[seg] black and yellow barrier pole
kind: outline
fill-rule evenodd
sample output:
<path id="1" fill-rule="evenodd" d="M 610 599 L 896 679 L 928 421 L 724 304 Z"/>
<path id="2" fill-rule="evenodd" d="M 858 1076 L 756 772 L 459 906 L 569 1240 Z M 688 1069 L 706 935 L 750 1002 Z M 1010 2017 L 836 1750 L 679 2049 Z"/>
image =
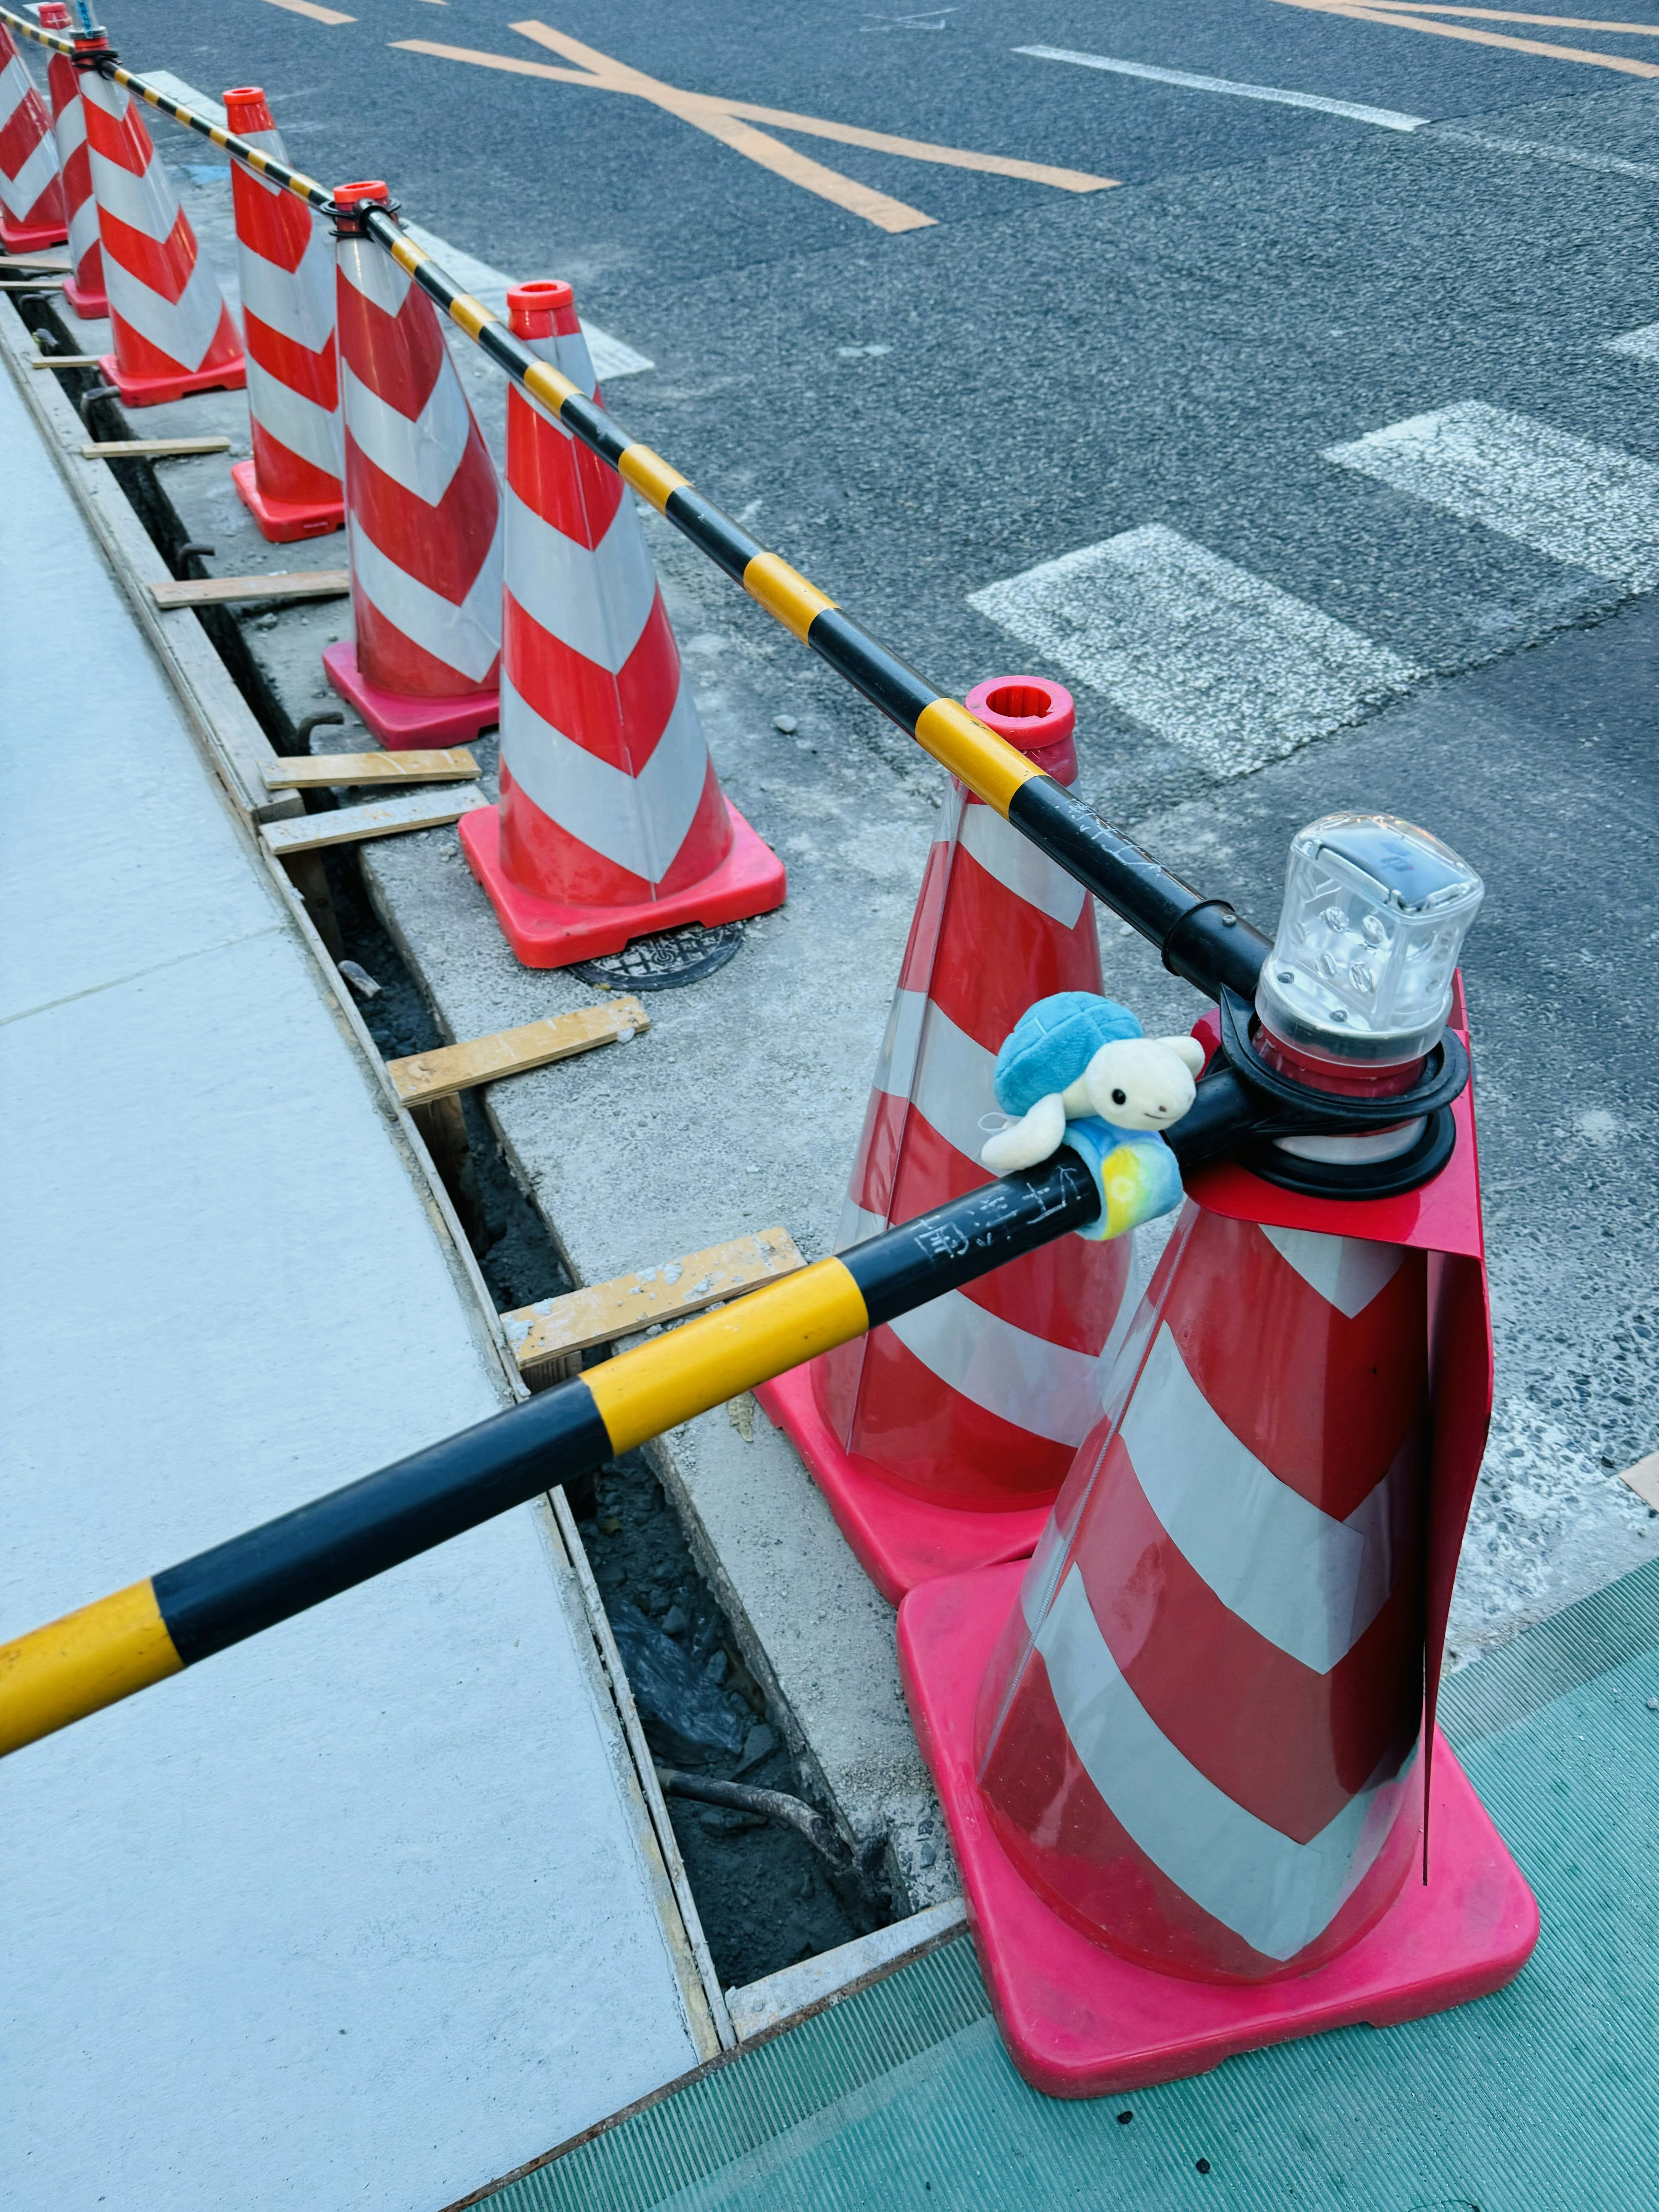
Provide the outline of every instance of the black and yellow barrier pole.
<path id="1" fill-rule="evenodd" d="M 1158 946 L 1166 966 L 1213 998 L 1226 986 L 1251 999 L 1269 943 L 1226 902 L 1201 895 L 1100 819 L 1089 807 L 868 633 L 809 580 L 751 537 L 647 446 L 634 439 L 559 371 L 531 352 L 488 307 L 460 288 L 399 227 L 392 204 L 356 202 L 349 211 L 353 225 L 386 250 L 461 331 L 780 623 L 1072 876 Z M 121 68 L 106 47 L 58 38 L 0 7 L 0 18 L 26 38 L 72 54 L 323 213 L 338 215 L 329 191 Z"/>
<path id="2" fill-rule="evenodd" d="M 1049 1162 L 1003 1179 L 603 1363 L 492 1419 L 0 1647 L 0 1756 L 15 1750 L 337 1595 L 603 1463 L 750 1388 L 1096 1218 L 1101 1204 L 1097 1182 L 1076 1155 L 1064 1149 Z"/>

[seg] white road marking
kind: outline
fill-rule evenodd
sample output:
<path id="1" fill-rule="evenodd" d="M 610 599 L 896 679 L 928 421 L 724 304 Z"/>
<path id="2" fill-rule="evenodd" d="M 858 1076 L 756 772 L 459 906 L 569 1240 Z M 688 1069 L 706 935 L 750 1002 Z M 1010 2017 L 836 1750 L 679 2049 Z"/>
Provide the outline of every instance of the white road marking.
<path id="1" fill-rule="evenodd" d="M 1583 149 L 1552 143 L 1519 140 L 1488 135 L 1453 125 L 1437 124 L 1431 126 L 1432 137 L 1486 150 L 1560 165 L 1627 176 L 1650 182 L 1659 181 L 1659 167 Z"/>
<path id="2" fill-rule="evenodd" d="M 1633 330 L 1607 342 L 1605 349 L 1646 362 L 1659 362 L 1659 322 Z"/>
<path id="3" fill-rule="evenodd" d="M 1170 85 L 1186 89 L 1309 109 L 1398 131 L 1411 132 L 1425 128 L 1431 119 L 1375 106 L 1293 91 L 1226 80 L 1074 51 L 1036 45 L 1014 48 L 1016 53 Z"/>
<path id="4" fill-rule="evenodd" d="M 403 226 L 411 240 L 439 262 L 447 274 L 497 314 L 506 317 L 506 293 L 518 280 L 486 264 L 416 223 L 407 222 Z M 653 370 L 654 362 L 583 319 L 581 326 L 588 345 L 594 373 L 599 383 Z"/>
<path id="5" fill-rule="evenodd" d="M 173 73 L 164 70 L 144 70 L 139 72 L 147 83 L 203 118 L 222 128 L 227 127 L 226 111 L 222 103 L 209 97 Z M 158 112 L 136 95 L 142 112 L 153 115 Z"/>
<path id="6" fill-rule="evenodd" d="M 1479 402 L 1465 402 L 1398 422 L 1325 453 L 1324 458 L 1516 540 L 1545 555 L 1640 591 L 1659 585 L 1659 466 L 1619 449 L 1595 445 L 1529 417 L 1508 413 Z"/>
<path id="7" fill-rule="evenodd" d="M 1246 774 L 1359 717 L 1420 678 L 1422 669 L 1304 602 L 1161 525 L 1148 525 L 1060 557 L 971 595 L 968 604 L 1054 664 L 1103 691 L 1124 713 L 1190 750 L 1216 775 Z"/>

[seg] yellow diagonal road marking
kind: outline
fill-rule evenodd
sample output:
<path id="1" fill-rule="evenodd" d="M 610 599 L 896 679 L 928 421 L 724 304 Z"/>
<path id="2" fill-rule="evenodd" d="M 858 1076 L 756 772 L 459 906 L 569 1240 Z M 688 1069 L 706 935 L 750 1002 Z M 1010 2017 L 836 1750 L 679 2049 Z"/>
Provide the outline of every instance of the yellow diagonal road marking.
<path id="1" fill-rule="evenodd" d="M 1565 16 L 1522 13 L 1480 7 L 1443 5 L 1442 0 L 1382 0 L 1390 15 L 1440 15 L 1543 27 L 1572 28 L 1593 32 L 1659 36 L 1659 27 L 1614 19 L 1580 19 Z"/>
<path id="2" fill-rule="evenodd" d="M 1618 72 L 1650 78 L 1659 76 L 1659 64 L 1585 49 L 1511 37 L 1476 28 L 1469 24 L 1431 21 L 1424 16 L 1390 13 L 1384 5 L 1359 5 L 1356 0 L 1275 0 L 1279 3 L 1360 21 L 1415 31 L 1573 63 L 1607 68 Z"/>
<path id="3" fill-rule="evenodd" d="M 935 219 L 896 198 L 862 185 L 751 127 L 756 122 L 902 157 L 1005 175 L 1074 192 L 1105 190 L 1118 181 L 1080 172 L 941 146 L 714 95 L 690 92 L 655 79 L 532 19 L 510 27 L 520 34 L 582 66 L 572 70 L 418 39 L 394 43 L 400 50 L 640 98 L 690 124 L 776 174 L 892 233 L 931 226 Z"/>

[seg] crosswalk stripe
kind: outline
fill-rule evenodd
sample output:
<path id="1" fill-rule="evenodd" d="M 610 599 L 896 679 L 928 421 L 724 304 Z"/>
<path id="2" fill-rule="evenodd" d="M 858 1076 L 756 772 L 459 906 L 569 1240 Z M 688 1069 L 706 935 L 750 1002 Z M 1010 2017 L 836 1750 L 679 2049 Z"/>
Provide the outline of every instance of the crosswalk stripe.
<path id="1" fill-rule="evenodd" d="M 1419 679 L 1424 672 L 1414 664 L 1164 526 L 1152 523 L 1062 556 L 971 595 L 968 604 L 1052 663 L 1102 691 L 1125 714 L 1191 751 L 1217 776 L 1246 774 L 1361 717 Z"/>
<path id="2" fill-rule="evenodd" d="M 1642 326 L 1607 341 L 1605 350 L 1647 362 L 1659 362 L 1659 323 Z"/>
<path id="3" fill-rule="evenodd" d="M 1223 79 L 1071 50 L 1035 44 L 1012 50 L 1018 54 L 1161 83 L 1181 88 L 1315 111 L 1403 132 L 1413 132 L 1425 127 L 1428 118 L 1367 105 L 1286 89 Z"/>
<path id="4" fill-rule="evenodd" d="M 1638 591 L 1659 584 L 1659 467 L 1619 449 L 1598 446 L 1531 418 L 1470 401 L 1407 419 L 1325 452 L 1324 458 L 1504 535 L 1548 556 Z"/>

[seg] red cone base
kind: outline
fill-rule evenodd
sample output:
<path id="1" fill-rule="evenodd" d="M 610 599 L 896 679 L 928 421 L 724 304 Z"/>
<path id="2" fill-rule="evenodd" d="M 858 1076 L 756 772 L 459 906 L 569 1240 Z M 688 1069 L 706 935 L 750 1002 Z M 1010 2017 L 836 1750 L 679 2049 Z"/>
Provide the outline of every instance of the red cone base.
<path id="1" fill-rule="evenodd" d="M 568 904 L 536 896 L 505 873 L 500 860 L 500 814 L 495 808 L 478 809 L 461 821 L 461 842 L 471 871 L 489 895 L 501 926 L 521 964 L 545 969 L 620 951 L 634 939 L 695 922 L 708 927 L 758 915 L 782 904 L 787 889 L 784 866 L 732 805 L 726 802 L 734 833 L 732 845 L 720 865 L 702 880 L 654 901 L 612 907 Z"/>
<path id="2" fill-rule="evenodd" d="M 1049 2095 L 1076 2098 L 1118 2094 L 1204 2072 L 1240 2052 L 1348 2025 L 1388 2027 L 1492 1993 L 1517 1975 L 1538 1940 L 1538 1911 L 1529 1889 L 1443 1737 L 1436 1740 L 1431 1794 L 1431 1882 L 1409 1878 L 1397 1901 L 1366 1938 L 1325 1966 L 1295 1979 L 1249 1986 L 1200 1984 L 1133 1964 L 1089 1942 L 1051 1911 L 1020 1876 L 995 1840 L 975 1784 L 972 1742 L 980 1685 L 1009 1608 L 1017 1601 L 1023 1566 L 1005 1566 L 927 1583 L 906 1601 L 897 1625 L 900 1661 L 914 1722 L 941 1800 L 963 1875 L 981 1966 L 1002 2034 L 1017 2069 L 1032 2086 Z"/>
<path id="3" fill-rule="evenodd" d="M 786 1431 L 823 1495 L 842 1534 L 869 1578 L 895 1607 L 913 1589 L 933 1578 L 1029 1559 L 1053 1508 L 1051 1499 L 1010 1510 L 979 1510 L 948 1505 L 900 1489 L 873 1463 L 845 1449 L 817 1406 L 810 1362 L 757 1387 L 754 1395 L 774 1423 Z"/>
<path id="4" fill-rule="evenodd" d="M 473 690 L 453 695 L 422 696 L 389 690 L 370 682 L 359 671 L 355 643 L 344 642 L 327 647 L 321 655 L 327 682 L 337 693 L 349 702 L 387 750 L 436 750 L 464 744 L 499 724 L 499 691 L 495 688 Z"/>
<path id="5" fill-rule="evenodd" d="M 109 304 L 105 293 L 83 288 L 72 276 L 65 280 L 60 294 L 81 319 L 100 319 L 108 318 Z"/>
<path id="6" fill-rule="evenodd" d="M 138 407 L 166 404 L 192 393 L 218 389 L 240 389 L 246 387 L 246 362 L 240 354 L 224 364 L 189 371 L 180 368 L 160 374 L 137 374 L 121 370 L 113 352 L 100 356 L 99 367 L 106 380 L 115 387 L 125 405 Z"/>
<path id="7" fill-rule="evenodd" d="M 9 253 L 23 254 L 67 244 L 68 230 L 61 224 L 30 224 L 15 220 L 9 215 L 0 213 L 0 242 Z"/>
<path id="8" fill-rule="evenodd" d="M 230 471 L 239 495 L 253 516 L 264 537 L 271 543 L 286 543 L 337 531 L 344 526 L 343 496 L 331 502 L 296 502 L 274 499 L 262 493 L 258 484 L 255 463 L 252 459 L 235 464 Z"/>

